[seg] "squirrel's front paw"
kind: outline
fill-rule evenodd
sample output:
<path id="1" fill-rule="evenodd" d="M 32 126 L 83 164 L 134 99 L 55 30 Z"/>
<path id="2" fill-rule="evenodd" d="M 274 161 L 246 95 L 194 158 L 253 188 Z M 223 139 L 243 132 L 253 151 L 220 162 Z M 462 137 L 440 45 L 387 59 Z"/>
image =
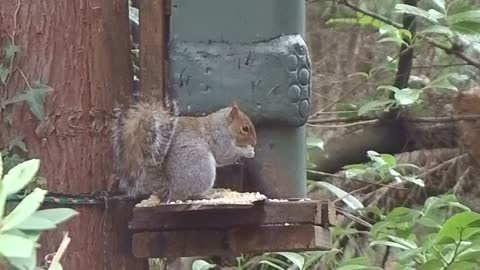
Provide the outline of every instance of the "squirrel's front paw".
<path id="1" fill-rule="evenodd" d="M 248 158 L 253 158 L 255 155 L 255 151 L 253 146 L 249 146 L 245 147 L 245 157 Z"/>

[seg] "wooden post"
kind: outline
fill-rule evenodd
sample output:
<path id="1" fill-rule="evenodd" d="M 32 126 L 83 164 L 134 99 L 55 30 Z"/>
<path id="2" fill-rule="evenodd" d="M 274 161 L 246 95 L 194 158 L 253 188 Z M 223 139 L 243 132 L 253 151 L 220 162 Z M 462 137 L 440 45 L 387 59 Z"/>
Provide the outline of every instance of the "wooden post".
<path id="1" fill-rule="evenodd" d="M 2 44 L 13 37 L 20 51 L 14 63 L 17 70 L 12 76 L 8 86 L 1 89 L 2 97 L 11 98 L 29 87 L 24 81 L 43 81 L 54 89 L 46 98 L 44 123 L 40 123 L 31 112 L 27 103 L 13 106 L 13 126 L 1 131 L 0 140 L 3 144 L 14 136 L 24 136 L 30 158 L 41 158 L 40 175 L 48 179 L 48 191 L 67 194 L 91 193 L 106 190 L 111 181 L 112 168 L 111 129 L 112 111 L 115 99 L 126 102 L 132 86 L 132 76 L 129 49 L 128 16 L 128 0 L 58 1 L 11 0 L 2 2 L 0 10 L 0 32 Z M 41 256 L 55 251 L 60 243 L 63 231 L 68 231 L 72 240 L 62 261 L 64 269 L 147 269 L 146 261 L 134 258 L 131 252 L 127 221 L 130 217 L 128 211 L 132 207 L 115 205 L 105 210 L 103 205 L 73 207 L 81 214 L 58 229 L 47 233 L 42 237 Z"/>
<path id="2" fill-rule="evenodd" d="M 141 65 L 140 70 L 142 96 L 148 100 L 164 100 L 165 96 L 166 80 L 167 67 L 166 67 L 168 56 L 167 47 L 169 22 L 168 0 L 142 0 L 140 3 L 139 13 L 140 21 L 140 61 Z"/>

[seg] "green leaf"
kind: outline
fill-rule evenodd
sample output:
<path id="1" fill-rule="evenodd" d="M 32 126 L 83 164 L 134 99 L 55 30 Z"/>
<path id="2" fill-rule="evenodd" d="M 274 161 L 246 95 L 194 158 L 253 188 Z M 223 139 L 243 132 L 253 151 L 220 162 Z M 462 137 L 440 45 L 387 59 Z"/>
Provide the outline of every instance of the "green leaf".
<path id="1" fill-rule="evenodd" d="M 443 13 L 445 13 L 446 12 L 445 7 L 445 0 L 432 0 L 433 5 L 434 4 L 438 11 L 439 11 Z"/>
<path id="2" fill-rule="evenodd" d="M 438 243 L 449 243 L 456 242 L 460 240 L 460 236 L 462 236 L 462 239 L 467 239 L 470 234 L 479 232 L 479 228 L 469 228 L 471 224 L 473 224 L 480 220 L 480 214 L 473 212 L 463 212 L 453 216 L 445 222 L 442 228 L 439 232 L 437 237 Z"/>
<path id="3" fill-rule="evenodd" d="M 285 270 L 285 269 L 278 265 L 274 263 L 267 260 L 262 260 L 258 262 L 259 266 L 260 264 L 264 264 L 272 267 L 279 270 Z"/>
<path id="4" fill-rule="evenodd" d="M 384 85 L 377 87 L 377 90 L 381 90 L 382 89 L 394 92 L 395 93 L 399 91 L 400 91 L 400 89 L 394 86 L 390 85 Z"/>
<path id="5" fill-rule="evenodd" d="M 421 187 L 425 187 L 424 181 L 421 179 L 415 177 L 409 176 L 405 176 L 401 178 L 403 179 L 410 182 L 415 184 Z"/>
<path id="6" fill-rule="evenodd" d="M 35 190 L 24 198 L 18 205 L 0 224 L 0 233 L 13 229 L 24 221 L 36 211 L 40 206 L 43 201 L 47 191 L 35 187 Z"/>
<path id="7" fill-rule="evenodd" d="M 5 209 L 5 208 L 7 197 L 8 196 L 7 193 L 5 186 L 4 181 L 0 181 L 0 223 L 2 222 Z"/>
<path id="8" fill-rule="evenodd" d="M 421 265 L 419 269 L 422 270 L 436 270 L 443 269 L 444 265 L 442 261 L 439 259 L 433 259 L 428 261 L 422 265 Z"/>
<path id="9" fill-rule="evenodd" d="M 468 35 L 476 35 L 480 34 L 480 22 L 477 22 L 466 21 L 462 22 L 459 22 L 451 25 L 450 28 L 452 31 L 456 31 L 456 32 Z"/>
<path id="10" fill-rule="evenodd" d="M 56 228 L 56 224 L 51 221 L 50 220 L 39 217 L 33 215 L 28 217 L 22 222 L 16 226 L 15 227 L 16 229 L 23 230 L 36 230 L 40 231 L 53 229 Z"/>
<path id="11" fill-rule="evenodd" d="M 50 221 L 54 224 L 57 225 L 64 222 L 69 219 L 79 214 L 78 213 L 78 212 L 72 209 L 68 208 L 54 208 L 52 209 L 47 209 L 36 211 L 32 216 L 49 220 Z"/>
<path id="12" fill-rule="evenodd" d="M 5 58 L 7 61 L 11 61 L 17 52 L 20 52 L 20 48 L 17 46 L 13 44 L 10 44 L 6 47 L 5 52 Z"/>
<path id="13" fill-rule="evenodd" d="M 35 268 L 37 264 L 36 253 L 35 249 L 32 255 L 26 258 L 9 257 L 8 260 L 8 262 L 16 269 L 35 269 Z"/>
<path id="14" fill-rule="evenodd" d="M 309 136 L 306 140 L 307 146 L 311 147 L 315 147 L 319 148 L 323 150 L 324 148 L 324 142 L 321 138 Z"/>
<path id="15" fill-rule="evenodd" d="M 358 115 L 361 116 L 366 114 L 371 111 L 385 110 L 389 106 L 395 103 L 395 101 L 388 99 L 386 100 L 375 100 L 367 103 L 360 107 L 358 111 Z"/>
<path id="16" fill-rule="evenodd" d="M 447 16 L 447 21 L 449 25 L 458 24 L 456 23 L 465 22 L 474 22 L 479 23 L 480 21 L 480 9 L 474 9 L 476 10 L 471 10 L 459 13 L 453 14 L 454 15 Z"/>
<path id="17" fill-rule="evenodd" d="M 379 38 L 378 43 L 387 43 L 389 42 L 394 43 L 398 45 L 401 45 L 402 43 L 407 44 L 404 40 L 399 37 L 385 37 L 380 39 Z"/>
<path id="18" fill-rule="evenodd" d="M 384 162 L 388 164 L 388 165 L 395 166 L 397 163 L 396 159 L 393 155 L 387 154 L 381 154 L 380 156 Z"/>
<path id="19" fill-rule="evenodd" d="M 465 261 L 476 262 L 480 261 L 480 248 L 478 247 L 470 247 L 464 251 L 457 256 L 457 260 L 460 261 Z"/>
<path id="20" fill-rule="evenodd" d="M 36 243 L 30 240 L 17 235 L 5 233 L 2 234 L 0 234 L 0 255 L 3 255 L 4 257 L 29 258 L 33 254 L 35 247 Z"/>
<path id="21" fill-rule="evenodd" d="M 416 243 L 412 241 L 398 237 L 391 235 L 390 235 L 386 237 L 390 238 L 389 239 L 406 247 L 410 249 L 416 249 L 417 247 Z"/>
<path id="22" fill-rule="evenodd" d="M 436 34 L 443 35 L 448 37 L 452 37 L 453 36 L 453 32 L 448 27 L 440 25 L 433 25 L 424 29 L 419 33 L 424 34 Z"/>
<path id="23" fill-rule="evenodd" d="M 417 16 L 425 19 L 429 21 L 434 23 L 438 23 L 438 19 L 437 14 L 433 14 L 428 12 L 427 11 L 420 8 L 409 5 L 403 4 L 397 4 L 395 7 L 394 12 L 399 13 L 405 13 Z"/>
<path id="24" fill-rule="evenodd" d="M 357 199 L 353 196 L 349 194 L 341 189 L 331 184 L 326 182 L 318 181 L 317 184 L 322 186 L 326 188 L 333 193 L 339 198 L 347 204 L 351 209 L 356 210 L 363 208 L 364 208 L 363 204 Z"/>
<path id="25" fill-rule="evenodd" d="M 426 86 L 425 85 L 424 89 L 435 88 L 447 89 L 455 91 L 459 91 L 458 90 L 449 80 L 454 74 L 455 73 L 448 73 L 450 74 L 443 75 L 438 77 L 432 81 Z"/>
<path id="26" fill-rule="evenodd" d="M 23 151 L 24 152 L 28 152 L 27 148 L 23 140 L 24 140 L 24 136 L 17 136 L 8 142 L 7 149 L 10 151 L 17 147 Z"/>
<path id="27" fill-rule="evenodd" d="M 404 88 L 395 93 L 395 100 L 401 105 L 410 105 L 414 103 L 419 99 L 420 95 L 420 90 L 416 89 Z"/>
<path id="28" fill-rule="evenodd" d="M 288 252 L 279 252 L 275 253 L 278 254 L 286 258 L 290 261 L 300 269 L 304 269 L 303 268 L 305 261 L 304 257 L 301 255 L 296 253 Z"/>
<path id="29" fill-rule="evenodd" d="M 197 260 L 193 262 L 192 266 L 192 270 L 205 270 L 212 269 L 217 266 L 215 264 L 211 264 L 203 260 Z"/>
<path id="30" fill-rule="evenodd" d="M 380 240 L 375 240 L 377 241 L 372 241 L 370 244 L 370 246 L 378 245 L 382 245 L 387 246 L 399 248 L 403 250 L 410 250 L 410 248 L 398 243 L 390 241 Z"/>
<path id="31" fill-rule="evenodd" d="M 356 12 L 356 18 L 335 18 L 329 19 L 326 23 L 326 25 L 341 24 L 351 24 L 363 26 L 370 26 L 376 29 L 377 29 L 381 27 L 386 24 L 385 23 L 379 20 L 372 17 L 359 12 Z"/>
<path id="32" fill-rule="evenodd" d="M 365 173 L 366 171 L 365 169 L 361 169 L 353 168 L 351 169 L 347 169 L 345 172 L 345 176 L 348 180 L 349 179 L 356 177 Z"/>
<path id="33" fill-rule="evenodd" d="M 453 262 L 448 268 L 448 270 L 478 270 L 478 263 L 467 262 L 463 261 L 455 261 L 457 262 Z"/>
<path id="34" fill-rule="evenodd" d="M 440 229 L 442 227 L 440 223 L 437 220 L 430 217 L 421 217 L 417 222 L 422 225 L 431 228 L 435 228 Z"/>
<path id="35" fill-rule="evenodd" d="M 37 159 L 32 159 L 21 163 L 17 165 L 8 172 L 5 176 L 3 180 L 6 191 L 7 196 L 16 193 L 25 187 L 29 183 L 32 181 L 38 170 L 41 162 Z"/>
<path id="36" fill-rule="evenodd" d="M 336 269 L 338 270 L 383 270 L 383 268 L 376 267 L 372 266 L 360 265 L 344 265 L 346 266 L 342 266 L 338 268 Z"/>
<path id="37" fill-rule="evenodd" d="M 63 270 L 63 269 L 60 263 L 59 262 L 55 262 L 50 266 L 52 270 Z"/>
<path id="38" fill-rule="evenodd" d="M 0 80 L 2 84 L 5 84 L 9 74 L 10 74 L 10 69 L 6 67 L 2 64 L 0 64 Z"/>
<path id="39" fill-rule="evenodd" d="M 44 121 L 44 106 L 45 98 L 48 93 L 52 91 L 52 88 L 47 85 L 43 84 L 39 82 L 35 82 L 31 87 L 31 89 L 26 90 L 24 94 L 20 95 L 19 99 L 26 101 L 29 105 L 31 111 L 36 117 L 40 121 Z"/>
<path id="40" fill-rule="evenodd" d="M 0 151 L 0 180 L 2 179 L 3 175 L 3 163 L 2 154 Z M 1 219 L 1 214 L 0 217 Z"/>

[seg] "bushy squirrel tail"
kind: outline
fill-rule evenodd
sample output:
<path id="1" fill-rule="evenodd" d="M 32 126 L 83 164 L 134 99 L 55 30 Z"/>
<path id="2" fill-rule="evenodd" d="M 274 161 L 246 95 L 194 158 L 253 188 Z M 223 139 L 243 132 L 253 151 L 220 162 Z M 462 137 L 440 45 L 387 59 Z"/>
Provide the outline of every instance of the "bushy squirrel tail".
<path id="1" fill-rule="evenodd" d="M 168 152 L 173 135 L 175 131 L 177 119 L 167 112 L 161 103 L 138 102 L 126 111 L 122 113 L 119 109 L 114 112 L 114 122 L 113 141 L 115 150 L 115 154 L 119 162 L 124 165 L 121 167 L 131 173 L 134 173 L 147 164 L 153 163 L 160 168 L 162 167 L 166 156 Z"/>

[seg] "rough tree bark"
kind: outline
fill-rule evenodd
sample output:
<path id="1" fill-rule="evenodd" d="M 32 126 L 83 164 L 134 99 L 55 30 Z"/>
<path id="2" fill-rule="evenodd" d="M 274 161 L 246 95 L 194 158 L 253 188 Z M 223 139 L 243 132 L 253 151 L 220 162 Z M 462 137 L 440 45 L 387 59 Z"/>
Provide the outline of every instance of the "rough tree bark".
<path id="1" fill-rule="evenodd" d="M 112 158 L 110 130 L 114 99 L 124 102 L 130 93 L 132 77 L 129 55 L 128 4 L 126 0 L 90 0 L 58 1 L 10 0 L 2 2 L 0 10 L 0 30 L 2 42 L 6 42 L 13 36 L 21 51 L 17 56 L 14 65 L 17 69 L 6 88 L 1 88 L 3 96 L 12 97 L 27 88 L 22 76 L 22 72 L 29 81 L 42 80 L 54 89 L 47 97 L 45 105 L 45 121 L 42 125 L 32 114 L 26 104 L 15 104 L 13 126 L 0 134 L 0 143 L 5 143 L 12 135 L 24 135 L 30 158 L 41 158 L 41 175 L 47 178 L 49 191 L 70 194 L 89 193 L 106 190 L 112 179 Z M 63 231 L 68 231 L 72 240 L 62 261 L 65 269 L 145 269 L 145 261 L 136 260 L 132 257 L 126 224 L 129 214 L 120 206 L 112 206 L 106 212 L 104 206 L 75 206 L 81 214 L 56 230 L 42 236 L 41 259 L 47 253 L 54 252 L 60 243 Z"/>

